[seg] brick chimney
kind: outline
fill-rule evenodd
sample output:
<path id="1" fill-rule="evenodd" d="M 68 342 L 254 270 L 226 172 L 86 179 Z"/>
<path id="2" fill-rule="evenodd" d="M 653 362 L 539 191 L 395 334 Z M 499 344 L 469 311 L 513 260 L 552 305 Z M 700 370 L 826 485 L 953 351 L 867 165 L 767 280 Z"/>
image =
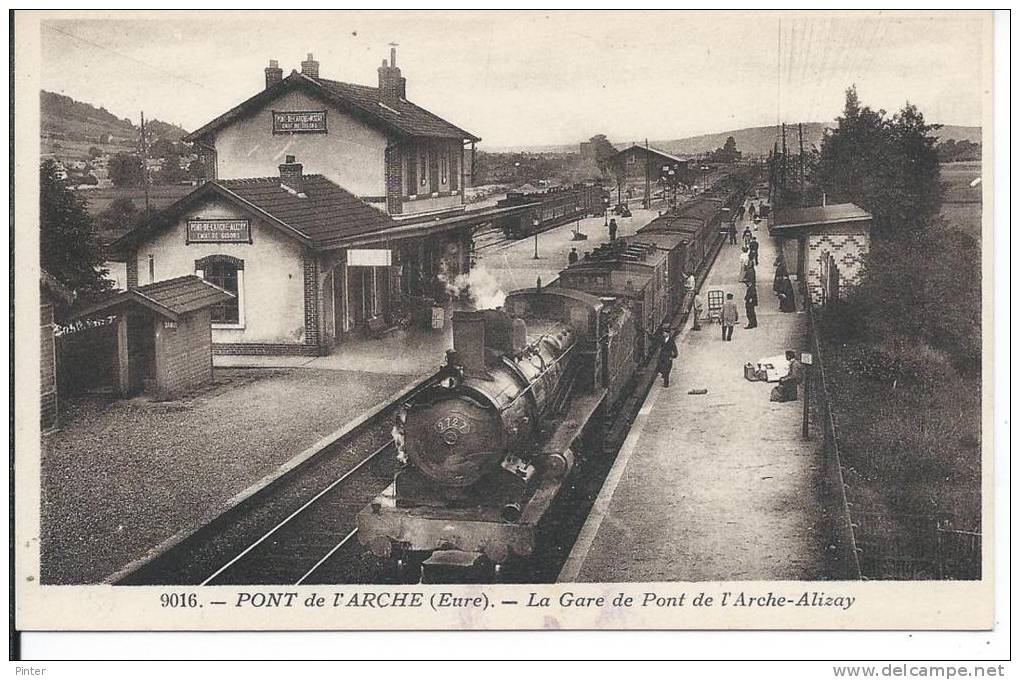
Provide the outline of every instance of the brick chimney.
<path id="1" fill-rule="evenodd" d="M 303 165 L 296 162 L 294 155 L 287 155 L 285 159 L 285 163 L 279 165 L 281 185 L 299 195 L 303 194 Z"/>
<path id="2" fill-rule="evenodd" d="M 301 62 L 301 73 L 306 76 L 317 79 L 319 76 L 319 62 L 313 59 L 313 53 L 308 53 L 307 60 Z"/>
<path id="3" fill-rule="evenodd" d="M 281 82 L 283 78 L 283 72 L 277 60 L 270 60 L 269 66 L 265 68 L 265 85 L 267 89 Z"/>
<path id="4" fill-rule="evenodd" d="M 383 60 L 378 70 L 378 78 L 380 94 L 380 98 L 383 103 L 392 104 L 399 103 L 399 99 L 406 98 L 406 79 L 402 78 L 400 69 L 396 65 L 396 48 L 391 46 L 390 61 Z"/>

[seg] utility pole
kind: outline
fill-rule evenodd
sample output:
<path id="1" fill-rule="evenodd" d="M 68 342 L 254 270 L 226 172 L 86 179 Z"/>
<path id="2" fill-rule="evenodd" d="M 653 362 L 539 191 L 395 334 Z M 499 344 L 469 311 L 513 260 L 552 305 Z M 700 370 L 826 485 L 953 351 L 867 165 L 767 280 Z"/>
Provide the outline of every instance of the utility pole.
<path id="1" fill-rule="evenodd" d="M 147 148 L 146 129 L 144 111 L 141 111 L 141 141 L 142 153 L 143 175 L 145 210 L 148 212 L 150 207 L 149 198 L 149 184 L 147 158 Z"/>
<path id="2" fill-rule="evenodd" d="M 787 178 L 787 148 L 785 123 L 782 123 L 782 148 L 780 186 L 783 193 L 785 193 Z"/>
<path id="3" fill-rule="evenodd" d="M 645 189 L 644 206 L 647 210 L 651 208 L 650 178 L 649 174 L 650 152 L 648 140 L 646 137 L 645 144 L 646 153 L 645 172 Z"/>
<path id="4" fill-rule="evenodd" d="M 798 123 L 799 145 L 799 167 L 800 172 L 799 185 L 799 192 L 802 205 L 803 203 L 804 192 L 805 174 L 804 152 L 803 131 L 802 123 Z"/>

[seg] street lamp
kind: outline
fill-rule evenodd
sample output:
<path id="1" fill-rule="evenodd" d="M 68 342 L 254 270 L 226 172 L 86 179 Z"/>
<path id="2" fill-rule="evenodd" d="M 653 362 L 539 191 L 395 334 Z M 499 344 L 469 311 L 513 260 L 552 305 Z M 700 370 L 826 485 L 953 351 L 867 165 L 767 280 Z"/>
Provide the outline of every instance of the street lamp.
<path id="1" fill-rule="evenodd" d="M 703 172 L 703 191 L 707 189 L 707 172 L 711 169 L 706 165 L 704 165 L 700 167 Z"/>
<path id="2" fill-rule="evenodd" d="M 538 229 L 540 222 L 538 218 L 533 219 L 534 237 L 534 254 L 533 259 L 539 259 L 538 246 Z"/>
<path id="3" fill-rule="evenodd" d="M 604 211 L 605 221 L 604 226 L 608 227 L 609 221 L 609 216 L 610 196 L 604 196 L 603 199 L 604 207 Z"/>

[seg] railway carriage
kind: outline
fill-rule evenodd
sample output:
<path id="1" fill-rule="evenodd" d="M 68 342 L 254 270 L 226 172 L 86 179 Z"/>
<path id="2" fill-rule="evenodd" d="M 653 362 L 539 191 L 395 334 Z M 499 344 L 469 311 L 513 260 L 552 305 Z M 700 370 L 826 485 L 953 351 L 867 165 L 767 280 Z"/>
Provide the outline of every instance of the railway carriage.
<path id="1" fill-rule="evenodd" d="M 501 220 L 501 227 L 508 238 L 523 238 L 556 226 L 597 213 L 604 208 L 602 198 L 603 190 L 600 186 L 591 184 L 576 184 L 571 187 L 558 187 L 539 192 L 526 192 L 514 191 L 508 192 L 506 197 L 497 202 L 497 207 L 508 207 L 527 206 L 527 210 Z"/>

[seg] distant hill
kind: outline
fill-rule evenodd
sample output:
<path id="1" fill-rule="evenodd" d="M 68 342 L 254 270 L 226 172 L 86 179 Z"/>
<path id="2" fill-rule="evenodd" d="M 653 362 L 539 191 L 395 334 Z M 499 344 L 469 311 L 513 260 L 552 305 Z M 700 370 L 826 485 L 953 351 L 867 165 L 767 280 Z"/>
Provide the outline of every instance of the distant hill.
<path id="1" fill-rule="evenodd" d="M 728 136 L 733 136 L 738 149 L 746 156 L 766 155 L 781 134 L 776 125 L 731 130 L 696 136 L 665 140 L 649 140 L 651 146 L 680 155 L 693 155 L 712 151 L 723 146 Z M 981 143 L 981 128 L 977 126 L 946 125 L 936 133 L 941 140 L 955 139 Z M 825 127 L 835 127 L 835 121 L 825 123 L 817 122 L 803 123 L 804 144 L 806 148 L 820 145 Z M 485 149 L 489 151 L 529 151 L 535 153 L 578 153 L 580 144 L 570 145 L 547 145 L 516 148 Z M 787 147 L 795 150 L 799 143 L 796 123 L 787 125 Z M 613 145 L 619 150 L 634 144 L 642 144 L 644 140 L 613 140 Z"/>
<path id="2" fill-rule="evenodd" d="M 103 107 L 97 108 L 89 103 L 77 101 L 67 96 L 43 90 L 40 94 L 42 153 L 61 159 L 86 158 L 89 146 L 95 146 L 105 151 L 115 151 L 136 148 L 140 136 L 140 129 L 128 118 L 120 118 Z M 151 141 L 162 138 L 176 143 L 187 132 L 178 126 L 153 119 L 146 122 L 152 133 L 148 136 Z"/>

